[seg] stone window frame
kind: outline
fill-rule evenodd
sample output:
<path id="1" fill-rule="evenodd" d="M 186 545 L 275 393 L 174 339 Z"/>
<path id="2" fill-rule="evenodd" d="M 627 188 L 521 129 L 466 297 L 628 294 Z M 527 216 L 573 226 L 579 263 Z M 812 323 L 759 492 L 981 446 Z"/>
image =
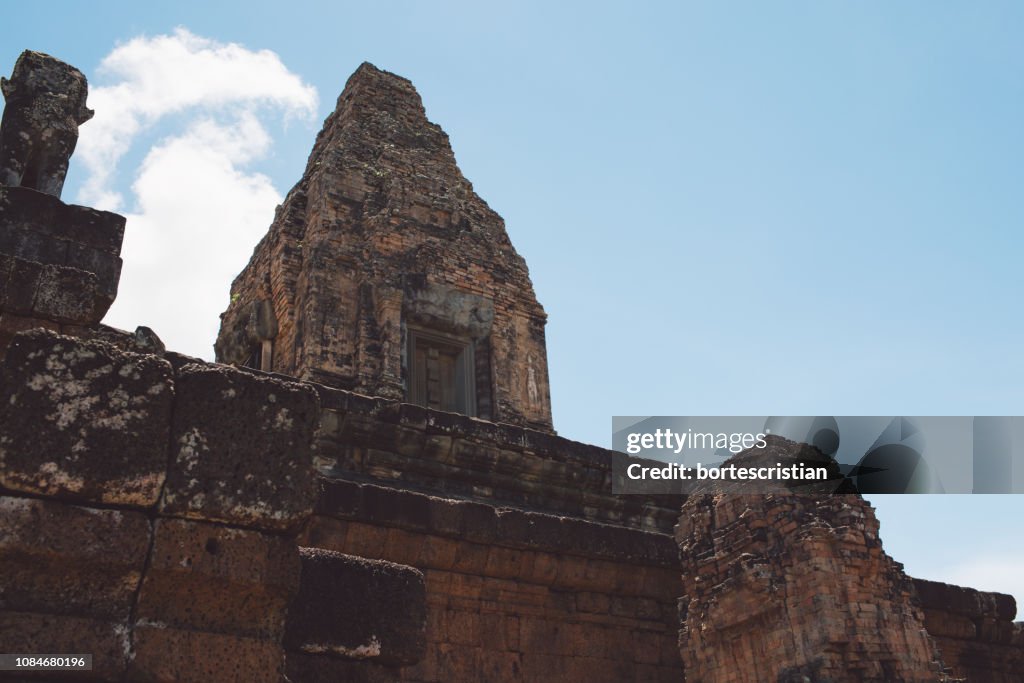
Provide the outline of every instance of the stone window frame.
<path id="1" fill-rule="evenodd" d="M 456 406 L 453 412 L 476 417 L 478 412 L 476 382 L 475 340 L 463 336 L 448 334 L 417 325 L 406 325 L 406 342 L 407 378 L 406 400 L 410 403 L 425 406 L 426 396 L 416 396 L 415 376 L 416 372 L 415 359 L 416 341 L 421 340 L 458 348 L 459 352 L 456 361 L 456 392 L 462 399 L 463 406 Z"/>
<path id="2" fill-rule="evenodd" d="M 273 351 L 273 340 L 269 339 L 263 339 L 250 344 L 248 354 L 241 365 L 252 369 L 268 372 L 272 371 Z"/>

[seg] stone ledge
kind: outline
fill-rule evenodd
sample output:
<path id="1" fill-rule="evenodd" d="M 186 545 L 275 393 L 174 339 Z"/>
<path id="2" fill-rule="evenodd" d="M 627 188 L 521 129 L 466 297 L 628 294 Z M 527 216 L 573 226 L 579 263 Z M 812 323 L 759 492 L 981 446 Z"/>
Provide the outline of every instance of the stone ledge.
<path id="1" fill-rule="evenodd" d="M 318 655 L 371 662 L 384 665 L 413 665 L 423 657 L 426 640 L 426 603 L 424 578 L 421 572 L 413 568 L 384 561 L 367 559 L 316 548 L 299 548 L 302 568 L 299 591 L 289 608 L 285 637 L 285 649 L 308 655 Z"/>
<path id="2" fill-rule="evenodd" d="M 76 243 L 116 256 L 120 254 L 126 220 L 124 216 L 83 206 L 66 204 L 58 198 L 29 188 L 0 186 L 0 224 L 6 235 L 13 235 L 20 231 L 27 231 L 66 243 Z M 0 242 L 0 250 L 19 255 L 16 251 L 8 251 L 6 242 Z"/>
<path id="3" fill-rule="evenodd" d="M 55 197 L 28 188 L 0 186 L 0 310 L 50 319 L 69 324 L 95 325 L 102 319 L 116 296 L 122 263 L 119 257 L 126 219 L 119 215 L 79 206 L 65 204 Z"/>
<path id="4" fill-rule="evenodd" d="M 613 464 L 628 455 L 521 427 L 493 422 L 312 384 L 319 394 L 323 411 L 317 451 L 322 470 L 326 475 L 376 480 L 383 484 L 445 496 L 484 500 L 496 506 L 509 506 L 589 519 L 597 522 L 671 533 L 685 496 L 678 495 L 644 495 L 614 496 L 611 492 Z"/>
<path id="5" fill-rule="evenodd" d="M 345 416 L 365 416 L 385 424 L 406 426 L 422 430 L 429 434 L 453 436 L 485 442 L 499 443 L 510 450 L 535 452 L 565 461 L 575 461 L 582 464 L 610 467 L 612 458 L 617 452 L 527 428 L 505 423 L 498 423 L 463 415 L 430 409 L 389 399 L 365 396 L 357 393 L 314 384 L 319 394 L 323 408 L 337 411 Z"/>
<path id="6" fill-rule="evenodd" d="M 980 591 L 972 588 L 957 586 L 934 581 L 912 578 L 914 588 L 925 609 L 941 611 L 970 618 L 988 617 L 1009 623 L 1013 620 L 1017 610 L 1015 598 L 1006 594 Z"/>
<path id="7" fill-rule="evenodd" d="M 56 264 L 44 264 L 0 252 L 0 312 L 35 317 L 66 324 L 93 325 L 101 319 L 113 300 L 113 296 L 102 292 L 100 281 L 93 272 L 76 267 Z"/>
<path id="8" fill-rule="evenodd" d="M 467 541 L 519 549 L 527 549 L 649 566 L 677 567 L 679 550 L 669 535 L 573 518 L 509 508 L 500 508 L 487 504 L 441 498 L 415 492 L 343 480 L 320 478 L 321 493 L 315 511 L 321 515 L 410 530 Z"/>

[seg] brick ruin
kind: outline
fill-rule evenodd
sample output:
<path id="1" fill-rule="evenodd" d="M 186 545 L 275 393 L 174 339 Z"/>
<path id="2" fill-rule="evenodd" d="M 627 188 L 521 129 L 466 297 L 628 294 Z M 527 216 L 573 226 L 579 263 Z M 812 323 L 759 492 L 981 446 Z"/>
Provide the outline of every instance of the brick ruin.
<path id="1" fill-rule="evenodd" d="M 426 118 L 410 82 L 364 64 L 353 76 L 318 139 L 308 167 L 234 286 L 217 345 L 219 365 L 167 351 L 145 327 L 129 334 L 98 323 L 116 294 L 123 217 L 65 204 L 33 187 L 0 188 L 0 652 L 92 653 L 92 674 L 42 673 L 30 680 L 165 681 L 636 681 L 711 682 L 1022 681 L 1024 635 L 1012 597 L 912 579 L 883 552 L 873 511 L 859 496 L 764 495 L 613 496 L 613 463 L 626 455 L 558 437 L 552 432 L 541 309 L 501 222 L 458 171 L 445 135 Z"/>
<path id="2" fill-rule="evenodd" d="M 512 246 L 501 219 L 475 192 L 458 168 L 446 133 L 427 119 L 421 100 L 409 81 L 364 63 L 351 77 L 316 140 L 305 173 L 280 206 L 269 231 L 231 288 L 231 305 L 224 314 L 216 345 L 217 360 L 286 374 L 368 394 L 403 400 L 496 421 L 548 430 L 552 429 L 544 329 L 547 318 L 533 291 L 525 262 Z"/>
<path id="3" fill-rule="evenodd" d="M 899 566 L 885 554 L 877 540 L 877 524 L 868 508 L 847 496 L 811 496 L 785 494 L 750 497 L 741 495 L 697 496 L 687 502 L 676 532 L 680 544 L 684 587 L 682 654 L 687 669 L 709 671 L 704 681 L 743 681 L 734 671 L 716 669 L 714 663 L 726 653 L 738 672 L 764 669 L 778 673 L 782 680 L 845 680 L 935 681 L 942 668 L 934 643 L 925 631 L 922 612 L 912 599 L 912 585 Z"/>

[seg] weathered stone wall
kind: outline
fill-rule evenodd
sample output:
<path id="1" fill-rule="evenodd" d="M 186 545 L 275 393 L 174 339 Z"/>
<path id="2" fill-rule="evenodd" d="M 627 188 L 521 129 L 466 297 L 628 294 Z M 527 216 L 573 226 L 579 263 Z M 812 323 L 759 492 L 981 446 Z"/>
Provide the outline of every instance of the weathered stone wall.
<path id="1" fill-rule="evenodd" d="M 55 197 L 28 188 L 0 186 L 0 355 L 16 332 L 41 327 L 74 335 L 81 327 L 97 325 L 109 308 L 116 296 L 121 265 L 120 252 L 125 222 L 123 216 L 79 206 L 65 204 Z"/>
<path id="2" fill-rule="evenodd" d="M 612 460 L 624 455 L 514 425 L 498 424 L 317 386 L 323 415 L 314 455 L 325 477 L 315 513 L 302 538 L 303 544 L 406 564 L 425 572 L 427 591 L 427 651 L 422 663 L 403 671 L 403 681 L 528 681 L 553 675 L 569 681 L 680 680 L 681 674 L 676 646 L 676 614 L 679 591 L 676 549 L 669 535 L 682 499 L 611 496 Z"/>
<path id="3" fill-rule="evenodd" d="M 857 493 L 833 494 L 835 481 L 811 495 L 785 489 L 771 495 L 741 495 L 720 490 L 691 496 L 684 505 L 676 532 L 683 572 L 680 648 L 688 681 L 733 682 L 759 681 L 853 683 L 893 681 L 1020 681 L 1024 651 L 1021 626 L 1011 623 L 1016 607 L 1012 597 L 912 579 L 882 550 L 878 522 L 870 505 Z M 742 452 L 733 459 L 740 465 L 752 460 L 823 459 L 819 450 L 771 436 L 765 453 Z"/>
<path id="4" fill-rule="evenodd" d="M 675 611 L 678 594 L 676 549 L 669 535 L 680 500 L 610 496 L 612 460 L 624 456 L 535 431 L 201 362 L 163 350 L 160 341 L 97 324 L 116 293 L 123 217 L 84 209 L 24 188 L 0 188 L 0 246 L 4 246 L 0 346 L 5 354 L 0 397 L 0 505 L 5 511 L 0 548 L 0 651 L 94 652 L 97 680 L 221 680 L 366 681 L 533 680 L 555 674 L 569 681 L 679 680 Z M 410 284 L 410 316 L 448 315 L 446 305 L 470 300 L 422 281 Z M 66 277 L 49 283 L 49 270 Z"/>
<path id="5" fill-rule="evenodd" d="M 676 643 L 679 586 L 676 547 L 666 530 L 673 516 L 671 501 L 620 500 L 610 495 L 611 458 L 619 455 L 545 434 L 199 362 L 170 352 L 162 356 L 132 352 L 133 337 L 108 330 L 93 331 L 120 344 L 64 337 L 42 330 L 16 335 L 0 370 L 0 491 L 5 512 L 0 545 L 0 650 L 33 651 L 44 641 L 54 651 L 95 653 L 100 680 L 276 680 L 287 671 L 293 680 L 530 681 L 555 675 L 566 681 L 681 681 Z M 575 483 L 575 495 L 556 495 Z"/>
<path id="6" fill-rule="evenodd" d="M 253 365 L 262 344 L 272 339 L 272 370 L 381 398 L 317 386 L 323 412 L 315 458 L 326 479 L 316 514 L 302 535 L 302 544 L 411 565 L 425 572 L 427 584 L 427 647 L 424 661 L 403 671 L 402 681 L 537 680 L 556 676 L 569 681 L 680 680 L 676 643 L 677 553 L 669 535 L 681 500 L 610 496 L 612 458 L 624 456 L 552 436 L 544 335 L 545 315 L 534 294 L 525 263 L 512 246 L 500 217 L 480 199 L 458 169 L 446 134 L 427 119 L 419 96 L 409 81 L 364 63 L 350 79 L 316 141 L 305 174 L 283 203 L 269 232 L 234 285 L 217 344 L 218 359 Z M 410 334 L 414 329 L 471 341 L 477 414 L 487 422 L 397 402 L 410 397 Z"/>
<path id="7" fill-rule="evenodd" d="M 0 651 L 10 653 L 93 653 L 95 681 L 280 681 L 287 665 L 304 666 L 320 674 L 295 680 L 373 680 L 419 660 L 423 653 L 425 616 L 423 575 L 415 569 L 337 554 L 301 551 L 295 537 L 312 515 L 319 488 L 311 454 L 320 411 L 316 392 L 309 387 L 195 362 L 169 353 L 169 358 L 127 351 L 103 342 L 79 340 L 38 329 L 14 337 L 0 368 Z M 319 596 L 337 594 L 340 575 L 347 590 L 374 597 L 372 602 L 323 603 Z M 49 674 L 48 680 L 66 680 L 66 674 Z M 290 610 L 301 622 L 287 622 Z"/>
<path id="8" fill-rule="evenodd" d="M 665 495 L 611 495 L 614 461 L 628 458 L 624 454 L 515 425 L 501 424 L 317 386 L 323 413 L 323 425 L 317 436 L 316 456 L 320 470 L 331 477 L 375 481 L 394 488 L 426 492 L 439 496 L 471 499 L 497 506 L 515 507 L 668 534 L 672 533 L 683 497 Z"/>
<path id="9" fill-rule="evenodd" d="M 473 348 L 477 416 L 551 430 L 544 311 L 536 299 L 524 259 L 513 248 L 500 217 L 478 196 L 458 168 L 446 134 L 427 119 L 419 96 L 409 81 L 365 63 L 353 74 L 318 137 L 302 179 L 288 195 L 245 270 L 232 285 L 232 303 L 225 313 L 217 345 L 218 360 L 246 364 L 262 341 L 273 340 L 272 365 L 268 369 L 371 395 L 400 399 L 409 395 L 409 331 L 415 328 L 463 339 Z"/>
<path id="10" fill-rule="evenodd" d="M 1012 623 L 1018 607 L 1012 596 L 976 590 L 937 582 L 914 579 L 913 584 L 924 611 L 926 629 L 938 644 L 943 660 L 955 679 L 965 679 L 971 683 L 1015 683 L 1024 679 L 1024 623 Z"/>
<path id="11" fill-rule="evenodd" d="M 680 648 L 688 682 L 735 683 L 826 681 L 854 683 L 904 681 L 941 681 L 943 673 L 933 641 L 924 630 L 924 615 L 914 598 L 913 586 L 900 567 L 883 552 L 873 511 L 859 495 L 807 496 L 784 493 L 773 495 L 694 495 L 685 503 L 676 536 L 681 550 L 684 602 L 681 607 Z"/>
<path id="12" fill-rule="evenodd" d="M 422 663 L 404 670 L 401 680 L 431 682 L 472 680 L 529 681 L 557 678 L 566 681 L 681 681 L 682 674 L 677 647 L 679 580 L 677 550 L 670 536 L 682 497 L 611 496 L 613 460 L 625 455 L 522 427 L 495 423 L 317 386 L 323 414 L 315 458 L 326 476 L 314 516 L 302 537 L 302 544 L 411 565 L 424 572 L 427 591 L 427 650 Z"/>
<path id="13" fill-rule="evenodd" d="M 327 481 L 315 515 L 302 538 L 303 544 L 407 564 L 424 572 L 427 594 L 427 651 L 422 663 L 404 670 L 401 680 L 429 682 L 462 681 L 533 681 L 554 678 L 565 681 L 681 681 L 682 675 L 676 648 L 678 583 L 676 548 L 667 535 L 479 503 L 439 498 L 420 493 L 346 481 Z"/>

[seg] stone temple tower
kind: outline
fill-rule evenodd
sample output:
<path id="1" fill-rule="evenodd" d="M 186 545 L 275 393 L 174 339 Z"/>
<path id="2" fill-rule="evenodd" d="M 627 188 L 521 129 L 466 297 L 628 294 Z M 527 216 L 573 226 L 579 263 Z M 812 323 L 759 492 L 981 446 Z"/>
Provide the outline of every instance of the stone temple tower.
<path id="1" fill-rule="evenodd" d="M 285 374 L 371 395 L 395 398 L 429 407 L 550 431 L 552 427 L 545 340 L 546 313 L 536 299 L 525 262 L 512 246 L 501 218 L 476 193 L 458 168 L 447 135 L 427 118 L 420 98 L 410 81 L 364 63 L 350 78 L 315 143 L 303 177 L 289 193 L 245 270 L 235 279 L 216 345 L 217 360 Z"/>

